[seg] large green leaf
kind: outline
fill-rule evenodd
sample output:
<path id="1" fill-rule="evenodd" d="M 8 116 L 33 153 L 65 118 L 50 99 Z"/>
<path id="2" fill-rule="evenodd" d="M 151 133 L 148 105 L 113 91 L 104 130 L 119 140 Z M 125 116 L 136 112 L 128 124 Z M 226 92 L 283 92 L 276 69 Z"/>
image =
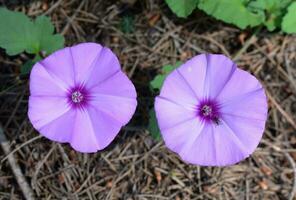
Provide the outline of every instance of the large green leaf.
<path id="1" fill-rule="evenodd" d="M 293 1 L 291 0 L 280 0 L 282 1 L 276 0 L 252 0 L 248 5 L 249 10 L 262 15 L 263 15 L 264 19 L 265 17 L 264 24 L 270 32 L 271 31 L 275 30 L 276 28 L 280 28 L 283 16 L 286 12 L 288 5 Z"/>
<path id="2" fill-rule="evenodd" d="M 294 2 L 288 7 L 288 11 L 287 13 L 284 17 L 282 23 L 282 30 L 287 33 L 296 33 L 296 2 Z"/>
<path id="3" fill-rule="evenodd" d="M 19 12 L 13 12 L 8 10 L 4 8 L 0 8 L 0 47 L 6 49 L 7 54 L 11 55 L 15 55 L 20 53 L 26 50 L 30 52 L 34 52 L 34 46 L 32 49 L 30 44 L 33 44 L 33 39 L 31 36 L 31 32 L 33 29 L 34 25 L 32 21 L 24 14 Z"/>
<path id="4" fill-rule="evenodd" d="M 249 26 L 252 27 L 256 26 L 264 22 L 264 17 L 260 14 L 254 13 L 247 9 L 246 4 L 245 6 L 246 1 L 242 0 L 200 0 L 198 6 L 198 8 L 204 11 L 208 14 L 213 16 L 218 19 L 225 21 L 223 22 L 231 23 L 243 29 Z"/>
<path id="5" fill-rule="evenodd" d="M 54 30 L 54 26 L 50 23 L 50 18 L 43 16 L 38 17 L 34 22 L 24 14 L 20 12 L 16 12 L 8 10 L 5 8 L 0 8 L 0 47 L 5 48 L 8 55 L 15 55 L 25 51 L 32 54 L 37 54 L 41 51 L 44 51 L 47 55 L 58 49 L 63 47 L 64 43 L 64 37 L 58 34 L 53 34 Z"/>
<path id="6" fill-rule="evenodd" d="M 179 17 L 183 17 L 184 18 L 190 15 L 195 8 L 196 8 L 198 1 L 199 0 L 165 0 L 168 5 L 173 12 Z"/>

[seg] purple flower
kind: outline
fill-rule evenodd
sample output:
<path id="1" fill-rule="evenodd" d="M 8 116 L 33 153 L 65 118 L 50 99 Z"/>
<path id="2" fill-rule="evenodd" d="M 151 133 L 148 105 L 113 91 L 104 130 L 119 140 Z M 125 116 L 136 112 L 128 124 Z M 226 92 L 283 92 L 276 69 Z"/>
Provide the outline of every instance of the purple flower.
<path id="1" fill-rule="evenodd" d="M 95 152 L 104 148 L 113 140 L 120 130 L 131 118 L 137 105 L 135 88 L 132 83 L 128 78 L 121 70 L 119 62 L 114 53 L 109 49 L 98 44 L 92 43 L 83 43 L 72 47 L 65 48 L 54 53 L 43 60 L 35 64 L 32 70 L 30 80 L 30 88 L 29 109 L 28 113 L 30 120 L 35 128 L 43 135 L 51 140 L 64 143 L 68 141 L 75 150 L 82 152 Z"/>
<path id="2" fill-rule="evenodd" d="M 164 140 L 167 146 L 173 151 L 179 154 L 184 161 L 194 164 L 206 166 L 222 166 L 234 164 L 247 157 L 253 152 L 258 145 L 264 131 L 267 114 L 267 100 L 262 86 L 255 77 L 247 72 L 237 68 L 236 64 L 223 55 L 203 54 L 191 59 L 172 72 L 166 79 L 161 90 L 160 95 L 156 98 L 155 107 L 157 117 L 160 129 Z"/>

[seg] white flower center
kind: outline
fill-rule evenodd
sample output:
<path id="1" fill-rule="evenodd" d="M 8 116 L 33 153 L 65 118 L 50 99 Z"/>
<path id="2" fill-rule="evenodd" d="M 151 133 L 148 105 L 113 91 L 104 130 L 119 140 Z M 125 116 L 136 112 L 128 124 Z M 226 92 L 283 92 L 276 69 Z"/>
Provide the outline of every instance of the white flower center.
<path id="1" fill-rule="evenodd" d="M 205 105 L 203 106 L 201 111 L 202 111 L 203 116 L 208 116 L 212 114 L 212 107 L 208 106 L 209 105 Z"/>
<path id="2" fill-rule="evenodd" d="M 82 102 L 84 98 L 83 94 L 79 91 L 74 91 L 71 96 L 71 98 L 73 102 L 74 103 L 78 103 Z"/>

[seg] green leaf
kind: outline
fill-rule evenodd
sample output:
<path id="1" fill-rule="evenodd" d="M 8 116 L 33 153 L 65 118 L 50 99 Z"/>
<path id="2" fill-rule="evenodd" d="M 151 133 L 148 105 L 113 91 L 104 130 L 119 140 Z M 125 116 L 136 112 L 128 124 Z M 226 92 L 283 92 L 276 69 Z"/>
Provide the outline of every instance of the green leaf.
<path id="1" fill-rule="evenodd" d="M 254 13 L 247 9 L 248 8 L 244 5 L 246 1 L 242 0 L 200 0 L 198 6 L 198 8 L 204 11 L 208 14 L 213 16 L 218 19 L 222 20 L 225 22 L 233 24 L 239 27 L 240 28 L 244 29 L 249 26 L 252 27 L 256 26 L 260 24 L 264 21 L 264 19 L 261 14 Z"/>
<path id="2" fill-rule="evenodd" d="M 161 139 L 160 129 L 159 129 L 157 120 L 155 111 L 153 110 L 155 109 L 151 109 L 149 112 L 149 119 L 148 130 L 153 138 L 158 141 L 162 140 Z"/>
<path id="3" fill-rule="evenodd" d="M 22 67 L 21 65 L 21 69 L 20 71 L 22 75 L 28 74 L 30 73 L 32 68 L 34 64 L 42 59 L 38 54 L 37 54 L 33 60 L 29 60 L 26 62 L 25 63 Z"/>
<path id="4" fill-rule="evenodd" d="M 21 70 L 20 71 L 22 75 L 29 74 L 32 68 L 35 63 L 34 64 L 33 60 L 28 60 L 28 61 L 24 63 L 25 64 L 21 66 Z"/>
<path id="5" fill-rule="evenodd" d="M 282 23 L 282 30 L 287 33 L 296 33 L 296 2 L 294 2 L 288 7 L 288 11 L 287 13 L 284 17 Z"/>
<path id="6" fill-rule="evenodd" d="M 190 15 L 195 8 L 196 8 L 198 1 L 199 0 L 165 0 L 170 9 L 179 17 L 181 17 L 185 18 Z"/>
<path id="7" fill-rule="evenodd" d="M 288 6 L 291 2 L 293 0 L 280 0 L 282 1 L 276 0 L 252 0 L 248 5 L 249 10 L 250 10 L 256 13 L 263 15 L 264 20 L 264 24 L 270 32 L 276 29 L 281 27 L 282 18 L 286 12 Z"/>
<path id="8" fill-rule="evenodd" d="M 25 51 L 32 54 L 37 54 L 41 51 L 45 51 L 45 54 L 49 54 L 58 49 L 62 48 L 64 44 L 64 37 L 58 34 L 53 34 L 54 30 L 54 27 L 51 23 L 50 18 L 43 16 L 39 16 L 34 22 L 28 17 L 24 14 L 20 12 L 16 12 L 8 10 L 5 8 L 0 8 L 0 47 L 5 48 L 8 55 L 16 55 Z"/>
<path id="9" fill-rule="evenodd" d="M 121 29 L 123 33 L 130 33 L 134 32 L 134 20 L 133 16 L 129 15 L 125 15 L 121 20 L 120 27 L 121 25 Z"/>
<path id="10" fill-rule="evenodd" d="M 167 75 L 182 64 L 181 62 L 177 62 L 174 66 L 172 65 L 167 65 L 163 66 L 162 71 L 162 73 L 156 76 L 150 83 L 150 85 L 151 85 L 153 89 L 160 89 L 162 86 L 165 79 Z"/>
<path id="11" fill-rule="evenodd" d="M 63 47 L 64 45 L 64 38 L 62 35 L 58 34 L 53 34 L 54 32 L 54 27 L 51 22 L 49 17 L 44 16 L 39 16 L 35 21 L 35 27 L 36 37 L 38 38 L 39 46 L 39 50 L 44 51 L 47 55 Z"/>
<path id="12" fill-rule="evenodd" d="M 8 10 L 4 8 L 0 8 L 0 47 L 6 49 L 7 54 L 10 55 L 15 55 L 20 53 L 27 49 L 30 43 L 32 43 L 31 30 L 33 30 L 34 25 L 32 21 L 24 14 L 19 12 L 13 12 Z"/>

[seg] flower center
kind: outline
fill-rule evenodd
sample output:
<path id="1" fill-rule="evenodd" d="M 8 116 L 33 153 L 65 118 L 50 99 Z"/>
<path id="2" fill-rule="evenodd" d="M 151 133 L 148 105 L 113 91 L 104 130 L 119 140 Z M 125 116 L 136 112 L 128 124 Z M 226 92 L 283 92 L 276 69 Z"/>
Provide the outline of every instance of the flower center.
<path id="1" fill-rule="evenodd" d="M 206 117 L 207 116 L 211 115 L 212 113 L 212 107 L 211 107 L 208 105 L 204 105 L 201 109 L 201 111 L 202 115 Z"/>
<path id="2" fill-rule="evenodd" d="M 71 95 L 72 102 L 76 104 L 81 103 L 84 99 L 84 98 L 83 94 L 79 91 L 74 91 Z"/>
<path id="3" fill-rule="evenodd" d="M 221 124 L 220 123 L 220 114 L 219 109 L 220 111 L 219 105 L 217 102 L 210 100 L 203 100 L 198 106 L 198 112 L 197 114 L 201 121 L 207 122 L 214 123 L 217 125 Z"/>

